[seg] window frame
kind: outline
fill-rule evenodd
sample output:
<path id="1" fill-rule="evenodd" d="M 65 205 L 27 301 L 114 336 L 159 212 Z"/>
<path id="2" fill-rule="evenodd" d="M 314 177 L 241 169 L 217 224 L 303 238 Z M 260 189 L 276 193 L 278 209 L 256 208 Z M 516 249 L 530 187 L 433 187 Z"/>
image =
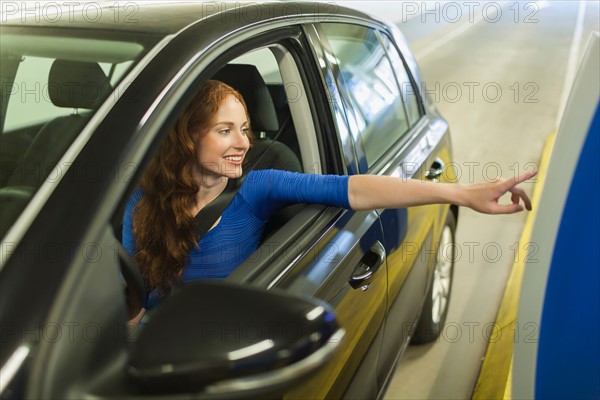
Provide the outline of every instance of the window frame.
<path id="1" fill-rule="evenodd" d="M 401 62 L 405 72 L 410 81 L 416 100 L 419 114 L 417 120 L 409 126 L 409 131 L 415 126 L 419 124 L 419 122 L 426 114 L 426 112 L 419 88 L 402 52 L 400 50 L 392 35 L 383 30 L 378 30 L 377 33 L 382 44 L 384 44 L 383 37 L 387 38 L 392 48 L 394 48 Z M 407 97 L 395 74 L 395 79 L 403 99 Z M 389 51 L 387 47 L 383 46 L 389 60 L 392 64 L 392 69 L 394 65 L 389 55 Z M 403 102 L 410 124 L 410 114 L 408 111 L 408 107 L 405 101 Z"/>

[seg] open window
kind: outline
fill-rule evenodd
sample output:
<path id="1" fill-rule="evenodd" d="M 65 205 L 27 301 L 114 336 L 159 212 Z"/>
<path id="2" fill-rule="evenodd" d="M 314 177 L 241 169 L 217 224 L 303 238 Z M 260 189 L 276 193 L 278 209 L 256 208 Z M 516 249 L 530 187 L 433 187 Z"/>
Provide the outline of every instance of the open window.
<path id="1" fill-rule="evenodd" d="M 251 124 L 255 140 L 247 156 L 246 170 L 275 169 L 297 172 L 321 173 L 319 153 L 314 124 L 301 79 L 298 69 L 288 50 L 284 46 L 276 44 L 248 52 L 232 60 L 217 72 L 212 78 L 224 82 L 238 90 L 245 99 L 251 118 Z M 279 212 L 271 218 L 264 232 L 263 240 L 272 235 L 302 209 L 304 205 L 293 205 Z"/>
<path id="2" fill-rule="evenodd" d="M 275 42 L 271 44 L 259 45 L 245 51 L 233 49 L 217 59 L 195 79 L 193 84 L 197 91 L 204 80 L 213 79 L 223 81 L 240 92 L 245 99 L 251 119 L 251 127 L 255 137 L 255 141 L 246 158 L 245 172 L 254 169 L 277 169 L 308 173 L 322 173 L 322 167 L 320 145 L 317 135 L 318 126 L 314 111 L 315 107 L 311 106 L 306 84 L 297 60 L 286 45 Z M 271 218 L 264 231 L 262 239 L 263 242 L 279 230 L 306 206 L 300 204 L 285 208 Z M 112 220 L 116 238 L 121 239 L 122 223 L 126 199 Z M 179 104 L 171 113 L 171 120 L 176 120 L 188 103 L 179 99 Z M 189 91 L 194 93 L 194 88 L 190 86 Z"/>
<path id="3" fill-rule="evenodd" d="M 251 123 L 256 139 L 254 147 L 249 155 L 251 168 L 261 169 L 270 168 L 311 173 L 321 173 L 319 153 L 314 124 L 298 68 L 289 51 L 283 45 L 275 44 L 248 52 L 232 60 L 213 76 L 214 79 L 220 80 L 239 90 L 246 102 L 252 119 Z M 263 151 L 265 154 L 262 160 L 255 165 L 250 161 Z"/>

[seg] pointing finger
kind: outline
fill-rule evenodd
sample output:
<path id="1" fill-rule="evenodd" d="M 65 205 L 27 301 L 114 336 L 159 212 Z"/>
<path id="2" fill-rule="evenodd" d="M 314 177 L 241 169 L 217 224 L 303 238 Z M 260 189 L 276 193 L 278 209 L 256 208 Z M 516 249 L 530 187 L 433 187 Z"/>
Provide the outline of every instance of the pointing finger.
<path id="1" fill-rule="evenodd" d="M 531 171 L 523 174 L 517 177 L 512 178 L 505 181 L 504 184 L 504 188 L 507 190 L 515 186 L 532 178 L 537 175 L 537 170 L 535 171 Z"/>

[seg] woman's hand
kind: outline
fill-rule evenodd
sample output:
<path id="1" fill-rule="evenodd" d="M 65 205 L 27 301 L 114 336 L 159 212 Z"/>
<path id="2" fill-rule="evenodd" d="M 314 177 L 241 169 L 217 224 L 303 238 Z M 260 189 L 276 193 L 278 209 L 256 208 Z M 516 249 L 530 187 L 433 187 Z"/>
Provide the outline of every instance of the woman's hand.
<path id="1" fill-rule="evenodd" d="M 130 326 L 138 326 L 141 321 L 145 313 L 145 308 L 141 308 L 140 312 L 132 319 L 128 321 L 127 320 L 127 325 Z"/>
<path id="2" fill-rule="evenodd" d="M 489 214 L 509 214 L 518 212 L 523 210 L 523 206 L 519 203 L 522 200 L 527 210 L 532 210 L 531 202 L 526 193 L 520 188 L 517 185 L 535 176 L 537 171 L 526 173 L 514 178 L 506 179 L 498 179 L 497 181 L 489 183 L 481 183 L 465 186 L 465 205 L 476 211 Z M 511 200 L 512 204 L 501 205 L 497 202 L 506 192 L 511 192 Z"/>

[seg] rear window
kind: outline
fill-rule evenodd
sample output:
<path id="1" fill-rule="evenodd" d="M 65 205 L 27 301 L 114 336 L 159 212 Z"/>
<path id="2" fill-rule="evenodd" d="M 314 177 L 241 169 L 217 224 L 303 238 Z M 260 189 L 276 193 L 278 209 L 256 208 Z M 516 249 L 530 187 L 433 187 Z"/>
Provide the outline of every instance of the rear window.
<path id="1" fill-rule="evenodd" d="M 0 236 L 4 236 L 18 217 L 33 195 L 44 182 L 57 180 L 53 173 L 62 157 L 93 115 L 149 47 L 145 40 L 120 39 L 112 32 L 58 28 L 54 29 L 2 26 L 0 38 L 0 128 L 0 200 L 2 204 L 0 215 Z"/>

